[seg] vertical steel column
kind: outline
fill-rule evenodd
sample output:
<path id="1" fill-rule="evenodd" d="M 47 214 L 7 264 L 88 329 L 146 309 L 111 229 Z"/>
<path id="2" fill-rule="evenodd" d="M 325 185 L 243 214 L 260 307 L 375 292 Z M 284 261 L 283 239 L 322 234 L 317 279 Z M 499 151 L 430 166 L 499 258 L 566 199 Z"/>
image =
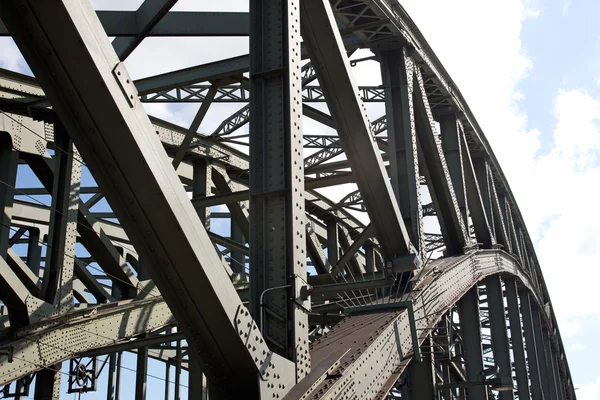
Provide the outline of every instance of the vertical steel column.
<path id="1" fill-rule="evenodd" d="M 112 352 L 109 356 L 109 369 L 108 373 L 107 392 L 107 400 L 115 400 L 115 394 L 116 372 L 116 368 L 117 354 Z"/>
<path id="2" fill-rule="evenodd" d="M 523 324 L 527 355 L 527 362 L 529 369 L 529 376 L 531 383 L 531 395 L 534 400 L 543 399 L 543 396 L 541 383 L 540 370 L 537 347 L 535 339 L 534 328 L 529 292 L 526 289 L 519 292 L 521 309 L 523 320 Z"/>
<path id="3" fill-rule="evenodd" d="M 451 317 L 450 314 L 446 314 L 442 319 L 438 325 L 439 335 L 435 337 L 434 342 L 436 340 L 441 350 L 437 350 L 434 344 L 434 358 L 436 354 L 441 367 L 441 375 L 443 380 L 443 384 L 449 385 L 453 382 L 450 367 L 450 360 L 451 356 L 450 349 L 450 341 L 451 325 L 449 321 Z M 450 400 L 454 390 L 448 387 L 441 390 L 442 398 Z"/>
<path id="4" fill-rule="evenodd" d="M 188 371 L 188 400 L 206 400 L 208 399 L 206 378 L 202 372 L 199 363 L 194 360 L 193 356 L 189 358 Z M 188 353 L 188 358 L 190 355 Z"/>
<path id="5" fill-rule="evenodd" d="M 165 363 L 165 393 L 164 400 L 169 400 L 170 398 L 170 384 L 171 366 L 169 361 L 167 360 Z"/>
<path id="6" fill-rule="evenodd" d="M 193 199 L 206 197 L 210 193 L 211 169 L 206 159 L 200 158 L 194 160 L 192 164 L 193 168 L 193 174 L 192 197 Z M 202 222 L 208 231 L 210 228 L 210 208 L 208 207 L 194 205 Z"/>
<path id="7" fill-rule="evenodd" d="M 61 372 L 62 363 L 57 364 L 40 371 L 36 374 L 36 378 L 34 398 L 36 400 L 60 400 Z"/>
<path id="8" fill-rule="evenodd" d="M 175 381 L 174 400 L 180 400 L 181 398 L 180 394 L 181 376 L 182 367 L 181 365 L 182 361 L 181 360 L 183 356 L 182 351 L 181 340 L 178 340 L 176 348 Z"/>
<path id="9" fill-rule="evenodd" d="M 535 340 L 539 364 L 541 381 L 545 400 L 556 400 L 556 396 L 552 393 L 552 388 L 550 383 L 551 377 L 548 366 L 549 357 L 546 351 L 545 342 L 539 309 L 532 307 L 533 327 L 534 325 Z"/>
<path id="10" fill-rule="evenodd" d="M 413 84 L 413 65 L 404 48 L 381 52 L 381 71 L 385 93 L 388 139 L 388 154 L 390 162 L 389 172 L 392 188 L 397 199 L 402 216 L 412 242 L 418 249 L 422 250 L 421 235 L 423 227 L 420 186 L 419 178 L 420 178 L 412 98 Z"/>
<path id="11" fill-rule="evenodd" d="M 135 400 L 145 400 L 146 398 L 147 375 L 148 361 L 148 347 L 139 347 L 137 350 L 136 373 Z M 149 276 L 146 263 L 147 261 L 147 257 L 140 255 L 138 263 L 138 279 L 141 281 L 149 279 Z"/>
<path id="12" fill-rule="evenodd" d="M 148 347 L 141 347 L 137 349 L 136 377 L 135 392 L 135 400 L 146 400 L 147 379 L 148 357 Z"/>
<path id="13" fill-rule="evenodd" d="M 256 321 L 264 314 L 263 334 L 268 344 L 274 351 L 296 363 L 297 382 L 309 373 L 311 364 L 308 349 L 308 317 L 297 295 L 307 279 L 306 264 L 306 237 L 304 202 L 304 163 L 303 154 L 300 38 L 300 0 L 250 0 L 250 105 L 250 227 L 251 310 Z M 292 287 L 272 291 L 262 296 L 266 289 L 288 285 Z"/>
<path id="14" fill-rule="evenodd" d="M 479 297 L 477 285 L 474 285 L 459 301 L 458 306 L 461 328 L 463 339 L 463 345 L 466 368 L 466 373 L 467 381 L 476 381 L 484 368 L 482 347 L 481 332 L 479 313 Z M 487 392 L 485 387 L 481 386 L 475 386 L 467 389 L 467 393 L 470 398 L 482 400 L 487 400 Z"/>
<path id="15" fill-rule="evenodd" d="M 169 400 L 170 398 L 170 383 L 171 367 L 170 360 L 165 361 L 165 393 L 164 400 Z M 172 333 L 174 328 L 170 328 L 166 330 L 165 334 L 168 335 Z M 170 346 L 171 344 L 172 346 L 172 342 L 168 342 Z"/>
<path id="16" fill-rule="evenodd" d="M 564 400 L 565 394 L 565 389 L 563 383 L 562 385 L 562 380 L 560 371 L 558 363 L 558 359 L 556 355 L 552 357 L 553 364 L 553 368 L 555 372 L 555 384 L 557 392 L 557 396 L 559 400 Z"/>
<path id="17" fill-rule="evenodd" d="M 365 256 L 365 270 L 367 273 L 371 273 L 375 271 L 375 256 L 373 243 L 369 241 L 366 241 L 363 246 L 363 248 Z"/>
<path id="18" fill-rule="evenodd" d="M 107 387 L 107 400 L 118 400 L 119 396 L 118 393 L 119 389 L 120 371 L 120 365 L 121 361 L 120 357 L 120 353 L 111 353 L 109 356 L 109 367 Z M 120 294 L 120 290 L 118 286 L 113 284 L 111 288 L 111 296 L 114 298 L 119 298 Z"/>
<path id="19" fill-rule="evenodd" d="M 78 206 L 80 201 L 79 192 L 82 166 L 80 157 L 60 122 L 56 122 L 54 131 L 56 148 L 54 157 L 55 169 L 51 208 L 46 266 L 42 284 L 42 291 L 45 301 L 54 304 L 61 314 L 73 308 L 73 295 L 72 291 L 74 267 L 75 246 L 77 233 L 77 226 Z"/>
<path id="20" fill-rule="evenodd" d="M 0 133 L 0 257 L 6 259 L 11 232 L 10 228 L 12 215 L 12 209 L 14 193 L 14 189 L 16 182 L 18 159 L 18 152 L 13 150 L 11 136 L 4 133 Z"/>
<path id="21" fill-rule="evenodd" d="M 231 255 L 231 268 L 233 272 L 243 273 L 245 270 L 245 258 L 244 254 L 238 251 L 232 250 Z M 242 243 L 243 245 L 245 239 L 243 235 L 242 231 L 239 226 L 233 217 L 230 221 L 231 235 L 231 239 L 237 243 Z"/>
<path id="22" fill-rule="evenodd" d="M 121 380 L 122 352 L 118 352 L 117 355 L 116 373 L 115 394 L 115 400 L 120 400 L 120 392 Z"/>
<path id="23" fill-rule="evenodd" d="M 560 400 L 558 379 L 559 375 L 556 364 L 555 360 L 556 358 L 552 348 L 551 340 L 550 335 L 550 331 L 546 329 L 544 337 L 547 355 L 548 369 L 551 381 L 551 390 L 553 390 L 556 399 Z"/>
<path id="24" fill-rule="evenodd" d="M 327 233 L 327 257 L 332 268 L 336 266 L 339 259 L 339 238 L 338 225 L 336 220 L 332 218 L 326 221 Z"/>
<path id="25" fill-rule="evenodd" d="M 439 119 L 441 138 L 441 142 L 450 176 L 464 225 L 468 229 L 469 225 L 468 221 L 467 204 L 467 198 L 465 181 L 463 167 L 461 139 L 456 114 L 453 113 L 441 115 Z"/>
<path id="26" fill-rule="evenodd" d="M 42 247 L 41 244 L 40 230 L 37 228 L 29 228 L 28 232 L 29 238 L 28 236 L 27 259 L 27 264 L 36 277 L 39 277 Z"/>
<path id="27" fill-rule="evenodd" d="M 518 256 L 518 252 L 515 247 L 516 245 L 511 234 L 511 221 L 512 216 L 510 210 L 510 206 L 505 194 L 501 192 L 497 193 L 496 197 L 498 201 L 499 214 L 504 224 L 505 239 L 507 244 L 507 251 Z"/>
<path id="28" fill-rule="evenodd" d="M 422 361 L 417 364 L 414 360 L 409 364 L 408 373 L 410 389 L 410 399 L 437 399 L 436 382 L 436 375 L 433 358 L 432 338 L 426 338 L 421 347 L 422 351 Z"/>
<path id="29" fill-rule="evenodd" d="M 489 169 L 486 158 L 480 157 L 473 157 L 472 160 L 474 170 L 479 187 L 484 208 L 490 230 L 495 235 L 496 231 L 494 218 L 492 197 L 492 193 L 490 185 L 493 184 L 489 179 L 488 169 Z"/>
<path id="30" fill-rule="evenodd" d="M 507 333 L 506 318 L 500 276 L 494 275 L 485 279 L 489 312 L 492 348 L 495 362 L 500 369 L 500 376 L 512 380 L 512 371 L 509 350 L 509 343 Z M 514 395 L 513 390 L 500 392 L 500 400 L 514 400 Z"/>
<path id="31" fill-rule="evenodd" d="M 42 284 L 42 293 L 45 301 L 52 304 L 61 313 L 67 312 L 73 308 L 73 289 L 75 246 L 76 242 L 78 207 L 80 201 L 79 192 L 82 166 L 80 157 L 61 123 L 57 121 L 54 125 L 55 153 L 54 158 L 55 168 L 50 217 L 47 257 Z M 37 374 L 35 393 L 35 400 L 59 398 L 60 394 L 60 385 L 61 363 L 49 369 L 44 369 Z"/>
<path id="32" fill-rule="evenodd" d="M 505 286 L 508 310 L 511 334 L 512 345 L 517 385 L 520 400 L 530 400 L 529 382 L 524 349 L 520 312 L 519 308 L 516 282 L 514 277 L 506 277 L 504 280 Z"/>

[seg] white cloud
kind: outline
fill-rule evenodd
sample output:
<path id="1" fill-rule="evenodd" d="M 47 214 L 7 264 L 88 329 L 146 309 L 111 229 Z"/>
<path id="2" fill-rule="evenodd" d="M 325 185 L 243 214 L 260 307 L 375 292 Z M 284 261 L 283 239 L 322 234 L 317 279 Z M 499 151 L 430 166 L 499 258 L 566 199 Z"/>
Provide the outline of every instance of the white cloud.
<path id="1" fill-rule="evenodd" d="M 559 91 L 554 103 L 556 122 L 553 137 L 554 146 L 549 154 L 537 159 L 531 178 L 533 183 L 531 189 L 538 197 L 536 218 L 543 228 L 538 246 L 538 253 L 561 329 L 573 323 L 573 319 L 586 315 L 600 315 L 595 303 L 596 286 L 592 283 L 600 277 L 598 262 L 600 255 L 600 233 L 597 228 L 600 221 L 600 209 L 593 207 L 600 192 L 596 183 L 600 181 L 600 167 L 597 162 L 600 146 L 600 101 L 581 90 Z M 530 202 L 533 207 L 536 198 L 531 198 Z"/>
<path id="2" fill-rule="evenodd" d="M 561 11 L 563 15 L 567 15 L 569 10 L 571 7 L 573 2 L 570 0 L 561 0 Z"/>
<path id="3" fill-rule="evenodd" d="M 540 132 L 528 126 L 526 117 L 519 102 L 524 97 L 517 87 L 533 67 L 520 40 L 523 20 L 536 14 L 531 2 L 511 0 L 494 7 L 475 0 L 448 3 L 442 0 L 428 2 L 426 6 L 418 0 L 409 0 L 402 3 L 421 30 L 467 100 L 491 145 L 510 184 L 534 241 L 538 242 L 538 254 L 558 317 L 561 331 L 565 336 L 575 336 L 581 331 L 581 315 L 597 313 L 594 284 L 600 277 L 597 261 L 600 257 L 600 233 L 597 228 L 600 223 L 600 209 L 591 206 L 600 193 L 593 182 L 600 182 L 600 168 L 595 166 L 600 145 L 600 135 L 597 122 L 600 117 L 600 103 L 583 90 L 559 91 L 554 102 L 554 114 L 556 122 L 552 136 L 551 151 L 547 154 L 539 154 L 541 137 Z M 437 13 L 429 12 L 434 7 Z"/>
<path id="4" fill-rule="evenodd" d="M 574 352 L 579 350 L 583 350 L 587 348 L 588 347 L 581 343 L 576 343 L 566 348 L 567 352 Z"/>
<path id="5" fill-rule="evenodd" d="M 600 400 L 600 377 L 598 377 L 595 382 L 583 385 L 575 385 L 577 398 L 579 400 Z"/>
<path id="6" fill-rule="evenodd" d="M 572 318 L 570 319 L 563 319 L 559 324 L 559 328 L 563 339 L 574 337 L 582 331 L 581 319 L 577 318 Z"/>

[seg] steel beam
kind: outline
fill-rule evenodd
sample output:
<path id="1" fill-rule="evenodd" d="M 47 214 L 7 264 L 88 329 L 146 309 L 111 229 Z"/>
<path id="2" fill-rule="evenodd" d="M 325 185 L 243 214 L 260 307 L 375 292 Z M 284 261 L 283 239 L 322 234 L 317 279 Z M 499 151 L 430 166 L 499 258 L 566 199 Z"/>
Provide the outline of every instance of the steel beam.
<path id="1" fill-rule="evenodd" d="M 469 215 L 475 229 L 475 235 L 477 242 L 487 249 L 491 248 L 496 242 L 488 221 L 487 212 L 487 206 L 483 199 L 488 192 L 486 186 L 480 190 L 480 177 L 475 171 L 474 162 L 471 157 L 463 129 L 459 124 L 459 136 L 464 150 L 463 155 L 463 168 L 465 175 L 465 186 L 467 194 L 467 200 L 469 207 Z"/>
<path id="2" fill-rule="evenodd" d="M 523 333 L 521 323 L 521 314 L 518 302 L 517 288 L 515 279 L 511 277 L 505 277 L 504 281 L 505 285 L 505 291 L 506 295 L 511 336 L 512 352 L 513 354 L 519 400 L 529 400 L 531 397 L 529 387 L 529 380 L 524 349 Z"/>
<path id="3" fill-rule="evenodd" d="M 193 174 L 192 197 L 192 203 L 196 200 L 200 200 L 206 198 L 210 190 L 212 179 L 212 169 L 206 159 L 201 158 L 193 160 Z M 210 228 L 210 207 L 203 204 L 196 204 L 195 207 L 202 223 L 208 231 Z"/>
<path id="4" fill-rule="evenodd" d="M 9 246 L 9 239 L 12 234 L 11 227 L 12 212 L 13 204 L 14 190 L 16 182 L 18 159 L 18 152 L 13 149 L 12 144 L 12 139 L 10 135 L 0 132 L 0 208 L 1 212 L 0 217 L 0 257 L 6 258 L 6 253 Z"/>
<path id="5" fill-rule="evenodd" d="M 386 262 L 415 252 L 407 231 L 378 149 L 372 137 L 366 113 L 357 95 L 358 90 L 351 73 L 350 66 L 329 2 L 324 0 L 308 0 L 301 3 L 302 34 L 318 78 L 326 98 L 328 107 L 337 126 L 341 143 L 364 200 L 369 217 L 372 222 Z M 407 265 L 405 269 L 415 269 L 415 265 Z"/>
<path id="6" fill-rule="evenodd" d="M 542 399 L 543 397 L 540 370 L 540 363 L 539 352 L 535 337 L 531 301 L 529 292 L 525 290 L 519 290 L 519 296 L 522 315 L 523 326 L 527 355 L 527 360 L 529 375 L 529 379 L 531 383 L 531 395 L 532 399 Z"/>
<path id="7" fill-rule="evenodd" d="M 545 343 L 546 340 L 541 322 L 540 309 L 532 307 L 532 315 L 535 338 L 536 347 L 539 363 L 542 386 L 545 400 L 556 400 L 555 392 L 553 394 L 552 383 L 552 378 L 550 373 L 549 364 L 550 360 L 547 351 Z"/>
<path id="8" fill-rule="evenodd" d="M 116 37 L 112 42 L 113 47 L 121 60 L 124 61 L 135 49 L 169 11 L 178 0 L 144 0 L 135 13 L 135 21 L 138 32 L 134 37 Z"/>
<path id="9" fill-rule="evenodd" d="M 37 400 L 60 400 L 61 372 L 61 363 L 56 365 L 39 371 L 36 376 L 34 399 Z"/>
<path id="10" fill-rule="evenodd" d="M 38 277 L 40 268 L 42 247 L 42 243 L 39 228 L 28 228 L 27 262 L 27 265 L 35 276 Z"/>
<path id="11" fill-rule="evenodd" d="M 148 269 L 184 330 L 191 349 L 199 354 L 207 373 L 218 386 L 232 395 L 244 388 L 243 395 L 250 398 L 258 396 L 257 376 L 266 346 L 257 332 L 243 339 L 238 331 L 238 320 L 251 331 L 257 331 L 223 269 L 215 267 L 220 261 L 173 168 L 167 166 L 169 161 L 149 120 L 137 98 L 137 94 L 126 71 L 107 41 L 97 39 L 103 35 L 102 27 L 90 4 L 72 0 L 66 0 L 60 4 L 14 0 L 0 3 L 0 16 L 5 23 L 75 143 L 136 248 L 148 258 Z M 272 364 L 285 369 L 286 360 L 279 359 Z M 231 368 L 235 368 L 235 386 L 229 382 L 234 377 Z M 53 49 L 49 55 L 46 51 L 47 47 Z M 248 350 L 249 338 L 253 343 Z"/>
<path id="12" fill-rule="evenodd" d="M 392 187 L 400 208 L 404 223 L 407 227 L 411 241 L 419 251 L 423 252 L 423 216 L 420 186 L 420 177 L 414 116 L 413 93 L 413 61 L 407 55 L 406 48 L 382 52 L 381 57 L 381 67 L 386 97 L 386 115 L 388 138 L 388 153 L 390 162 L 389 173 Z"/>
<path id="13" fill-rule="evenodd" d="M 41 293 L 44 300 L 53 306 L 61 314 L 72 310 L 74 306 L 73 286 L 78 207 L 80 202 L 78 192 L 80 185 L 82 166 L 78 153 L 61 123 L 57 121 L 54 125 L 55 143 L 57 150 L 54 157 L 56 173 L 54 177 L 50 218 L 47 256 L 42 283 Z M 58 363 L 49 368 L 44 369 L 37 373 L 35 400 L 51 399 L 60 399 L 60 381 L 62 364 Z"/>
<path id="14" fill-rule="evenodd" d="M 554 387 L 556 394 L 557 400 L 563 400 L 564 391 L 562 387 L 560 376 L 560 372 L 558 367 L 557 360 L 553 351 L 552 346 L 551 340 L 549 331 L 547 332 L 548 336 L 548 344 L 552 370 L 553 372 L 553 379 Z"/>
<path id="15" fill-rule="evenodd" d="M 109 275 L 113 281 L 115 286 L 119 287 L 120 295 L 124 298 L 133 298 L 136 293 L 135 289 L 137 280 L 123 258 L 110 241 L 108 235 L 113 229 L 108 229 L 104 222 L 98 223 L 91 215 L 81 200 L 78 200 L 78 210 L 76 228 L 83 241 L 86 248 L 94 258 Z M 27 154 L 22 156 L 27 162 L 29 166 L 45 188 L 50 192 L 53 192 L 56 181 L 55 167 L 47 160 L 38 156 Z M 81 163 L 80 159 L 74 167 L 81 168 Z M 122 228 L 118 227 L 117 230 L 122 233 Z M 27 212 L 28 215 L 34 215 L 34 213 Z M 29 204 L 26 206 L 30 207 L 33 205 Z"/>
<path id="16" fill-rule="evenodd" d="M 146 400 L 147 385 L 148 363 L 148 347 L 142 347 L 137 349 L 136 362 L 136 369 L 135 392 L 134 400 Z"/>
<path id="17" fill-rule="evenodd" d="M 107 400 L 115 400 L 116 373 L 116 369 L 117 353 L 112 353 L 108 355 L 109 359 L 109 367 L 107 381 Z"/>
<path id="18" fill-rule="evenodd" d="M 250 5 L 250 47 L 256 50 L 251 53 L 250 68 L 250 91 L 252 100 L 250 104 L 250 210 L 250 256 L 251 294 L 250 307 L 256 320 L 265 320 L 261 327 L 271 350 L 296 363 L 294 381 L 298 382 L 310 372 L 311 365 L 308 344 L 308 319 L 305 307 L 310 308 L 309 304 L 303 304 L 298 295 L 307 278 L 306 265 L 306 235 L 304 203 L 304 178 L 302 124 L 301 73 L 299 9 L 300 0 L 251 0 Z"/>
<path id="19" fill-rule="evenodd" d="M 484 368 L 483 359 L 480 321 L 479 298 L 479 292 L 476 284 L 458 301 L 458 307 L 463 346 L 464 356 L 466 365 L 465 369 L 467 381 L 476 381 Z M 467 389 L 468 398 L 487 400 L 487 389 L 483 386 L 474 386 Z"/>
<path id="20" fill-rule="evenodd" d="M 370 223 L 352 243 L 348 243 L 348 246 L 345 250 L 344 254 L 340 257 L 335 266 L 329 273 L 336 275 L 344 272 L 345 266 L 353 260 L 357 265 L 351 268 L 355 269 L 354 273 L 362 275 L 365 271 L 364 270 L 364 264 L 362 263 L 359 264 L 356 259 L 357 253 L 362 245 L 369 239 L 373 236 L 374 230 Z"/>
<path id="21" fill-rule="evenodd" d="M 440 141 L 438 137 L 421 74 L 418 68 L 414 68 L 413 77 L 413 92 L 416 134 L 420 152 L 419 156 L 425 161 L 423 172 L 435 207 L 437 216 L 444 239 L 447 254 L 461 254 L 466 246 L 470 244 L 468 229 L 461 214 L 452 182 Z"/>
<path id="22" fill-rule="evenodd" d="M 248 200 L 250 196 L 250 190 L 237 190 L 239 185 L 236 185 L 230 178 L 224 169 L 214 166 L 212 173 L 212 181 L 220 194 L 212 197 L 220 197 L 222 200 L 227 198 L 222 196 L 232 196 L 229 200 L 221 203 L 226 205 L 230 213 L 232 221 L 235 221 L 236 225 L 240 229 L 243 236 L 247 241 L 250 236 L 249 223 L 249 219 Z"/>
<path id="23" fill-rule="evenodd" d="M 185 155 L 193 138 L 197 135 L 197 131 L 205 117 L 213 100 L 216 93 L 216 88 L 211 87 L 206 98 L 199 108 L 179 148 L 173 158 L 173 165 L 176 170 Z"/>
<path id="24" fill-rule="evenodd" d="M 316 233 L 313 227 L 314 226 L 314 222 L 307 218 L 306 228 L 307 240 L 307 251 L 310 258 L 315 269 L 318 274 L 323 274 L 328 273 L 331 268 L 331 265 L 327 259 L 323 250 L 322 246 Z"/>
<path id="25" fill-rule="evenodd" d="M 512 381 L 512 370 L 509 349 L 509 343 L 507 333 L 506 316 L 505 311 L 503 294 L 500 277 L 499 275 L 495 275 L 485 279 L 486 287 L 487 299 L 489 310 L 489 315 L 491 326 L 491 340 L 495 364 L 499 367 L 500 371 L 499 376 Z M 500 400 L 510 400 L 514 399 L 514 394 L 512 388 L 512 390 L 500 391 Z"/>
<path id="26" fill-rule="evenodd" d="M 249 55 L 235 57 L 170 72 L 154 76 L 137 80 L 134 82 L 140 96 L 142 96 L 159 91 L 169 90 L 173 88 L 200 82 L 213 81 L 230 77 L 240 76 L 249 70 Z"/>
<path id="27" fill-rule="evenodd" d="M 488 167 L 490 193 L 492 202 L 492 206 L 495 224 L 494 222 L 496 240 L 502 245 L 503 245 L 507 252 L 512 253 L 512 245 L 509 237 L 507 233 L 507 222 L 504 216 L 503 209 L 498 196 L 495 182 L 490 168 Z"/>
<path id="28" fill-rule="evenodd" d="M 460 212 L 465 227 L 469 227 L 469 221 L 467 195 L 467 190 L 465 182 L 465 176 L 463 168 L 464 164 L 463 155 L 466 150 L 468 153 L 468 148 L 464 148 L 462 142 L 462 133 L 455 113 L 443 114 L 439 119 L 441 142 L 445 158 Z"/>
<path id="29" fill-rule="evenodd" d="M 137 38 L 141 36 L 156 37 L 215 37 L 248 36 L 249 30 L 249 20 L 248 13 L 242 12 L 169 12 L 150 29 L 144 22 L 150 19 L 138 11 L 123 11 L 99 10 L 95 11 L 108 37 Z M 9 32 L 5 25 L 0 20 L 0 36 L 10 36 Z"/>
<path id="30" fill-rule="evenodd" d="M 426 338 L 422 346 L 423 359 L 420 363 L 412 362 L 409 366 L 408 371 L 410 390 L 410 399 L 434 399 L 438 396 L 435 385 L 436 385 L 436 375 L 433 352 L 433 349 L 430 338 Z"/>
<path id="31" fill-rule="evenodd" d="M 483 157 L 472 158 L 474 177 L 476 179 L 479 190 L 485 216 L 492 236 L 495 242 L 501 240 L 496 235 L 495 225 L 497 222 L 494 217 L 491 185 L 494 183 L 490 181 L 489 166 L 487 160 Z"/>
<path id="32" fill-rule="evenodd" d="M 46 266 L 45 265 L 41 291 L 44 301 L 54 305 L 62 314 L 73 309 L 73 284 L 77 222 L 78 209 L 80 201 L 78 189 L 80 185 L 82 166 L 78 153 L 60 122 L 55 122 L 55 143 L 58 150 L 54 156 L 55 168 L 54 182 L 52 186 L 52 197 Z"/>

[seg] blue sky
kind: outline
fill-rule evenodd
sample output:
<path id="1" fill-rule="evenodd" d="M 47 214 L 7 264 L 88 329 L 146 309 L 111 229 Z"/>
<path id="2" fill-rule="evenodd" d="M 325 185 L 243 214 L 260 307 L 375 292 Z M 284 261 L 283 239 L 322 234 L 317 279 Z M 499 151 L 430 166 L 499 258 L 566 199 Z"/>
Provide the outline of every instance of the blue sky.
<path id="1" fill-rule="evenodd" d="M 597 282 L 600 278 L 600 231 L 600 211 L 594 204 L 599 195 L 600 169 L 597 158 L 600 153 L 600 27 L 596 19 L 600 13 L 600 2 L 593 0 L 507 0 L 500 2 L 481 0 L 427 0 L 407 0 L 402 2 L 417 24 L 465 97 L 491 143 L 511 186 L 535 243 L 557 316 L 580 400 L 600 400 L 600 370 L 594 367 L 600 355 L 596 337 L 600 329 L 600 310 L 596 305 Z M 173 45 L 172 39 L 153 39 L 145 42 L 128 60 L 127 65 L 133 76 L 137 78 L 243 53 L 247 44 L 246 39 L 223 39 L 218 47 L 206 39 L 183 39 Z M 150 105 L 149 112 L 184 125 L 192 119 L 196 106 L 168 107 L 163 105 Z M 216 10 L 247 10 L 246 2 L 234 0 L 216 2 L 180 0 L 178 9 L 193 9 Z M 0 65 L 22 71 L 26 68 L 10 40 L 0 41 Z M 237 106 L 220 106 L 211 109 L 200 131 L 210 133 L 223 117 L 235 110 Z M 361 63 L 356 69 L 358 83 L 367 83 L 378 74 L 378 67 L 372 63 Z M 104 8 L 136 9 L 140 0 L 98 1 L 93 3 Z M 163 382 L 158 378 L 149 377 L 149 399 L 162 398 Z M 123 397 L 133 389 L 134 373 L 123 371 L 127 382 Z M 152 375 L 164 377 L 164 366 L 152 365 Z M 135 365 L 135 356 L 129 356 L 124 364 L 132 369 Z M 90 395 L 82 398 L 95 399 L 105 396 Z M 372 120 L 382 111 L 373 110 Z"/>
<path id="2" fill-rule="evenodd" d="M 600 13 L 600 2 L 588 0 L 572 1 L 539 0 L 534 2 L 510 0 L 499 4 L 486 1 L 429 2 L 427 9 L 416 1 L 408 1 L 406 7 L 465 96 L 488 137 L 512 188 L 533 238 L 558 319 L 579 398 L 585 400 L 600 400 L 600 371 L 593 366 L 600 353 L 596 338 L 600 328 L 600 317 L 595 298 L 600 253 L 599 214 L 593 205 L 598 194 L 600 135 L 600 28 L 595 17 Z M 438 9 L 435 16 L 430 9 Z"/>
<path id="3" fill-rule="evenodd" d="M 529 125 L 540 130 L 541 153 L 551 151 L 552 133 L 556 126 L 556 98 L 561 91 L 587 94 L 596 101 L 600 98 L 600 28 L 596 17 L 600 14 L 600 1 L 576 1 L 570 2 L 557 2 L 543 1 L 538 5 L 539 15 L 526 21 L 523 25 L 521 38 L 534 66 L 519 86 L 525 97 L 522 102 L 522 110 L 527 113 Z M 564 339 L 573 376 L 578 387 L 578 399 L 600 399 L 600 371 L 594 367 L 595 361 L 600 355 L 600 350 L 596 337 L 600 329 L 600 319 L 597 312 L 571 312 L 565 311 L 561 317 L 567 315 L 578 315 L 569 320 L 575 323 L 574 333 Z M 590 252 L 595 256 L 585 258 L 591 261 L 589 265 L 575 267 L 585 274 L 587 269 L 598 269 L 598 249 L 600 245 L 597 232 L 597 215 L 593 215 L 594 224 L 583 224 L 585 248 L 568 247 L 570 232 L 563 231 L 564 240 L 561 250 L 567 254 L 571 251 Z M 583 275 L 579 278 L 560 283 L 560 271 L 551 271 L 558 277 L 552 276 L 551 295 L 563 290 L 566 295 L 560 297 L 561 307 L 581 307 L 577 280 L 590 279 Z M 592 196 L 577 196 L 573 193 L 571 207 L 578 209 L 578 219 L 589 218 L 583 204 L 593 204 L 598 192 L 598 179 L 583 183 L 593 187 L 583 192 Z M 598 150 L 596 146 L 593 150 L 592 160 L 584 170 L 596 169 Z M 564 275 L 578 273 L 566 262 L 561 270 Z M 596 110 L 593 122 L 597 141 L 599 115 Z M 572 139 L 576 140 L 578 133 L 572 132 Z M 557 187 L 563 182 L 556 181 Z M 563 286 L 572 283 L 573 287 Z"/>

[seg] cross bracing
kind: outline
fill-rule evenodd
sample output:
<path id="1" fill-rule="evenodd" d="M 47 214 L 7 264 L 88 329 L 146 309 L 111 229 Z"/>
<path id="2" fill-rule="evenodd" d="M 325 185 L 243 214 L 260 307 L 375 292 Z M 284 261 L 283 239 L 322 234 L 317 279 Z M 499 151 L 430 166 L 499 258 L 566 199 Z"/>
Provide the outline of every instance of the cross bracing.
<path id="1" fill-rule="evenodd" d="M 360 399 L 409 398 L 491 398 L 501 386 L 501 399 L 575 399 L 574 389 L 554 313 L 532 243 L 509 185 L 484 135 L 460 93 L 402 6 L 391 0 L 250 0 L 250 13 L 170 12 L 176 1 L 145 0 L 137 11 L 94 11 L 87 1 L 64 0 L 59 2 L 8 0 L 0 3 L 1 33 L 13 37 L 35 77 L 0 70 L 0 199 L 4 211 L 0 231 L 0 380 L 4 396 L 20 397 L 30 391 L 36 399 L 60 398 L 61 379 L 68 380 L 69 392 L 108 391 L 108 398 L 117 398 L 123 350 L 136 353 L 135 399 L 147 399 L 148 358 L 175 366 L 175 398 L 185 388 L 190 398 L 337 398 Z M 248 54 L 142 79 L 132 80 L 123 61 L 150 36 L 239 37 L 250 37 Z M 200 103 L 190 127 L 146 115 L 145 102 Z M 372 53 L 367 59 L 381 68 L 381 86 L 358 86 L 352 72 L 360 51 Z M 212 131 L 201 130 L 211 108 L 224 102 L 242 103 Z M 97 377 L 108 373 L 108 388 L 98 388 Z M 363 105 L 382 103 L 373 116 Z M 313 133 L 302 127 L 315 124 L 324 128 Z"/>

